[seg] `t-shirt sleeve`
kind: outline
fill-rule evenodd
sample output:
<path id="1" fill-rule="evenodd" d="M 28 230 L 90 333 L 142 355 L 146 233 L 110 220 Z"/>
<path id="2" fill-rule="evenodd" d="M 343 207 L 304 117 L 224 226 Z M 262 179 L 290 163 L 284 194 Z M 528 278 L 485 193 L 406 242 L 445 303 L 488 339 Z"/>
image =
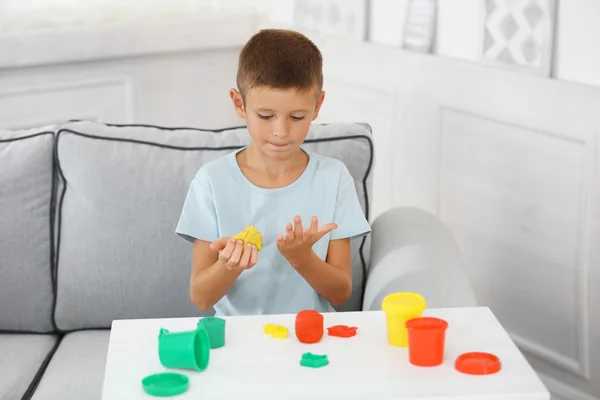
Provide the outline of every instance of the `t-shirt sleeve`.
<path id="1" fill-rule="evenodd" d="M 358 197 L 352 176 L 344 165 L 340 178 L 334 215 L 333 221 L 339 226 L 331 232 L 330 240 L 334 240 L 348 238 L 352 239 L 363 236 L 371 232 L 370 224 L 367 220 L 359 202 Z"/>
<path id="2" fill-rule="evenodd" d="M 193 243 L 195 239 L 212 242 L 219 238 L 218 221 L 213 194 L 207 172 L 201 168 L 191 182 L 176 229 L 176 233 L 181 237 Z"/>

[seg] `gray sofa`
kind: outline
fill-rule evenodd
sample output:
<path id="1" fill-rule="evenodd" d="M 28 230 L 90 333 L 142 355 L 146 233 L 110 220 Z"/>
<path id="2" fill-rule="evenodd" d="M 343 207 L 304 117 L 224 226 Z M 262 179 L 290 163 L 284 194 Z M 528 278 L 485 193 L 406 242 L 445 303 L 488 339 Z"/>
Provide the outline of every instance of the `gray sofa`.
<path id="1" fill-rule="evenodd" d="M 249 138 L 244 128 L 225 129 L 220 131 L 142 126 L 119 126 L 88 122 L 71 122 L 63 125 L 24 131 L 0 131 L 0 399 L 83 400 L 100 399 L 111 324 L 113 320 L 129 318 L 194 317 L 204 315 L 190 303 L 188 292 L 191 257 L 191 246 L 176 236 L 174 231 L 190 180 L 202 164 L 246 144 Z M 372 235 L 352 243 L 353 255 L 354 294 L 339 310 L 379 310 L 382 298 L 388 293 L 408 290 L 423 293 L 430 307 L 475 306 L 475 298 L 460 266 L 460 259 L 450 233 L 435 217 L 416 209 L 396 209 L 385 212 L 374 222 Z M 372 198 L 373 140 L 369 127 L 363 124 L 314 125 L 306 145 L 315 152 L 338 158 L 345 162 L 354 178 L 363 209 L 369 217 Z"/>

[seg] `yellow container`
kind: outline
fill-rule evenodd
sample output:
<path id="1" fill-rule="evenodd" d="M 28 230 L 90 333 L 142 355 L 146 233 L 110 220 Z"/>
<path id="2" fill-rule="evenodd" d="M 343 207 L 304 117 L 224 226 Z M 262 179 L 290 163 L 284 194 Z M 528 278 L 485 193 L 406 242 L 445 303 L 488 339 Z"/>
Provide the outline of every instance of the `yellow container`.
<path id="1" fill-rule="evenodd" d="M 382 310 L 386 313 L 388 343 L 395 346 L 402 347 L 408 347 L 408 332 L 406 326 L 406 322 L 411 319 L 421 317 L 422 313 L 426 307 L 426 301 L 422 296 L 416 293 L 404 292 L 391 294 L 385 297 L 382 302 Z"/>

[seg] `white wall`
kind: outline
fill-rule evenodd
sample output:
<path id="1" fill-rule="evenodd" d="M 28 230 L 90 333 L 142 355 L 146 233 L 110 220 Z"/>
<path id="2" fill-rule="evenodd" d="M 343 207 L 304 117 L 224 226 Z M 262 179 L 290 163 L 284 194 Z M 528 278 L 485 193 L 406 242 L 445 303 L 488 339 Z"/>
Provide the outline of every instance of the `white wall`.
<path id="1" fill-rule="evenodd" d="M 600 0 L 557 0 L 557 17 L 555 29 L 554 58 L 552 69 L 552 78 L 567 81 L 600 86 Z M 481 20 L 484 7 L 484 0 L 438 0 L 438 17 L 435 44 L 435 53 L 443 57 L 456 58 L 480 63 L 481 30 L 482 26 Z M 409 0 L 370 0 L 369 37 L 371 42 L 400 48 L 404 34 L 404 21 L 406 17 Z M 221 7 L 231 10 L 241 6 L 248 9 L 253 7 L 275 22 L 289 25 L 293 23 L 294 0 L 254 0 L 217 0 Z"/>
<path id="2" fill-rule="evenodd" d="M 371 0 L 370 6 L 369 25 L 369 32 L 368 36 L 370 41 L 377 43 L 398 47 L 401 45 L 404 35 L 404 22 L 406 18 L 409 0 Z"/>
<path id="3" fill-rule="evenodd" d="M 564 0 L 558 1 L 557 18 L 555 29 L 554 61 L 552 71 L 552 77 L 556 79 L 593 85 L 600 86 L 600 0 Z M 483 10 L 484 2 L 480 0 L 464 0 L 458 1 L 440 0 L 439 7 L 436 53 L 441 56 L 462 59 L 479 63 L 481 24 L 480 20 Z"/>
<path id="4" fill-rule="evenodd" d="M 142 8 L 138 7 L 140 0 L 129 0 L 125 2 L 116 2 L 112 0 L 95 0 L 86 4 L 95 6 L 99 11 L 95 15 L 85 16 L 85 8 L 78 5 L 77 0 L 54 0 L 47 2 L 5 0 L 0 2 L 0 31 L 14 29 L 14 23 L 37 27 L 49 25 L 53 22 L 72 23 L 88 19 L 92 21 L 126 19 L 142 15 L 148 18 L 159 16 L 185 15 L 195 12 L 205 12 L 210 9 L 232 12 L 257 11 L 274 21 L 288 25 L 293 23 L 294 0 L 187 0 L 177 2 L 177 6 L 166 0 L 155 0 Z M 556 26 L 555 51 L 552 76 L 557 79 L 600 86 L 600 0 L 557 0 L 558 8 Z M 436 34 L 436 55 L 462 59 L 478 62 L 480 45 L 481 19 L 484 0 L 439 0 L 438 20 Z M 371 42 L 399 47 L 402 42 L 404 31 L 404 21 L 409 0 L 370 0 L 369 35 Z M 50 13 L 50 4 L 59 5 L 58 12 Z M 10 23 L 7 16 L 10 11 L 17 20 Z M 38 13 L 29 9 L 35 3 Z"/>
<path id="5" fill-rule="evenodd" d="M 600 0 L 569 0 L 559 2 L 558 13 L 558 32 L 556 45 L 555 78 L 564 80 L 600 86 Z"/>
<path id="6" fill-rule="evenodd" d="M 233 110 L 228 94 L 229 88 L 234 87 L 239 50 L 256 28 L 252 16 L 219 15 L 194 18 L 179 18 L 172 21 L 114 24 L 106 26 L 64 28 L 17 35 L 0 36 L 0 128 L 22 128 L 57 123 L 71 119 L 86 119 L 117 123 L 135 123 L 212 128 L 240 125 L 240 121 Z"/>
<path id="7" fill-rule="evenodd" d="M 481 15 L 483 8 L 483 2 L 480 0 L 443 1 L 438 2 L 438 18 L 436 34 L 436 54 L 442 56 L 462 59 L 471 61 L 478 62 L 480 50 L 480 42 L 479 38 L 482 27 L 480 21 Z"/>

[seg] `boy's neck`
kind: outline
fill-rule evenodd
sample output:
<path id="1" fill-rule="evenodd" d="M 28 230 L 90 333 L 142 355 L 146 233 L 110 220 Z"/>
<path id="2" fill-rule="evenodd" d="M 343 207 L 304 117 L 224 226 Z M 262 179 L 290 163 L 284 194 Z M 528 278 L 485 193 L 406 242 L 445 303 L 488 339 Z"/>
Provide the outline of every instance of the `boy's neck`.
<path id="1" fill-rule="evenodd" d="M 291 173 L 297 172 L 299 169 L 303 171 L 307 166 L 309 157 L 304 151 L 299 148 L 287 157 L 278 159 L 267 156 L 259 150 L 250 144 L 245 150 L 239 153 L 238 162 L 244 166 L 249 168 L 257 172 L 263 173 L 269 177 L 274 178 Z"/>

